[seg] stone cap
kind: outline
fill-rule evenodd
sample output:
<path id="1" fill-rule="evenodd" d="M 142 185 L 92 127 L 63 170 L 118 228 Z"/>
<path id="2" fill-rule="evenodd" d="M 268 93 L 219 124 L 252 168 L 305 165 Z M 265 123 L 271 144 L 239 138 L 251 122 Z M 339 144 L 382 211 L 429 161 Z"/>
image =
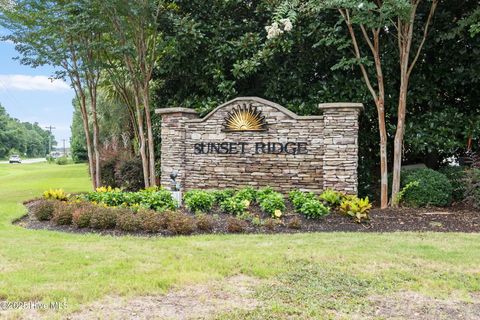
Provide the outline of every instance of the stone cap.
<path id="1" fill-rule="evenodd" d="M 182 113 L 197 114 L 197 112 L 193 109 L 178 107 L 174 107 L 176 108 L 163 108 L 155 109 L 155 113 L 158 114 L 165 114 L 178 113 Z"/>
<path id="2" fill-rule="evenodd" d="M 322 110 L 335 109 L 356 109 L 359 111 L 363 111 L 364 107 L 362 103 L 361 103 L 340 102 L 336 103 L 322 103 L 318 105 L 318 108 Z"/>

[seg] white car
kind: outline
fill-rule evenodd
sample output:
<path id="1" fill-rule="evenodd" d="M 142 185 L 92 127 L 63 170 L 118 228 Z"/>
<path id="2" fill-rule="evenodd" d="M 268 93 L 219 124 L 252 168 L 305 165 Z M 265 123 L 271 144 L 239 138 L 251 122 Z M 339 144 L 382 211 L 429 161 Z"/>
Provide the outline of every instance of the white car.
<path id="1" fill-rule="evenodd" d="M 21 163 L 21 160 L 19 156 L 17 155 L 12 155 L 9 159 L 9 163 Z"/>

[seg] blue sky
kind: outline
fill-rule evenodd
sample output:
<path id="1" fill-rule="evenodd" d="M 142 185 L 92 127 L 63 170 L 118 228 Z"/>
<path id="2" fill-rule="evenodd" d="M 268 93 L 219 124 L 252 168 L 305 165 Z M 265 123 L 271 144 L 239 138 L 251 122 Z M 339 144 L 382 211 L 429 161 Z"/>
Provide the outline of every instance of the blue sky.
<path id="1" fill-rule="evenodd" d="M 54 68 L 50 66 L 35 68 L 21 65 L 18 61 L 11 59 L 19 55 L 12 43 L 0 41 L 0 102 L 11 116 L 22 121 L 37 122 L 43 127 L 52 125 L 56 128 L 53 132 L 57 141 L 59 146 L 63 145 L 62 139 L 66 139 L 66 145 L 69 146 L 71 120 L 73 111 L 72 102 L 74 95 L 74 91 L 68 84 L 58 80 L 52 83 L 49 77 L 54 73 Z M 0 29 L 0 35 L 5 35 L 5 29 Z"/>

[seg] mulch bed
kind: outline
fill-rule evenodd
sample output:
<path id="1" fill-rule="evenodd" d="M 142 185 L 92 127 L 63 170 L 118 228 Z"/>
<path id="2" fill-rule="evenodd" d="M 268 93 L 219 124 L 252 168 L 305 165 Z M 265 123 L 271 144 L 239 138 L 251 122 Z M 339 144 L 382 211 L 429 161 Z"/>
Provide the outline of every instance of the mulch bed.
<path id="1" fill-rule="evenodd" d="M 469 233 L 480 232 L 480 210 L 459 204 L 446 208 L 390 208 L 382 210 L 373 208 L 370 213 L 370 221 L 362 224 L 356 223 L 348 217 L 335 212 L 318 220 L 310 220 L 294 213 L 290 206 L 280 223 L 271 228 L 264 226 L 256 226 L 249 223 L 243 233 L 288 233 L 311 232 L 386 232 L 409 231 L 452 232 L 465 232 Z M 38 221 L 32 214 L 28 213 L 14 223 L 30 229 L 41 229 L 80 233 L 97 233 L 107 235 L 130 235 L 153 236 L 144 232 L 131 233 L 118 230 L 98 230 L 90 228 L 79 229 L 72 226 L 59 226 L 50 221 Z M 226 233 L 227 220 L 231 215 L 223 214 L 216 208 L 213 213 L 217 217 L 213 231 L 208 233 L 219 234 Z M 301 218 L 301 229 L 291 229 L 287 223 L 294 217 Z M 267 218 L 257 206 L 251 206 L 250 212 L 259 216 L 263 219 Z M 166 230 L 154 235 L 172 236 Z M 28 208 L 33 202 L 29 202 L 25 204 Z M 206 233 L 197 231 L 193 234 Z M 189 214 L 185 209 L 181 210 Z"/>

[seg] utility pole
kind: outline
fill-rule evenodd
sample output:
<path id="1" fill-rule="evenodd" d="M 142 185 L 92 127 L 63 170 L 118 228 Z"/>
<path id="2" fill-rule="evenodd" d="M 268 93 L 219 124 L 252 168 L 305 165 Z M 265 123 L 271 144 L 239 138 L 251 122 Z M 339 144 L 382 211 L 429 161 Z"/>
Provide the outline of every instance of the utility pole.
<path id="1" fill-rule="evenodd" d="M 48 155 L 52 154 L 51 153 L 52 145 L 52 130 L 56 128 L 51 125 L 44 128 L 46 128 L 50 132 L 49 139 L 49 151 Z"/>

